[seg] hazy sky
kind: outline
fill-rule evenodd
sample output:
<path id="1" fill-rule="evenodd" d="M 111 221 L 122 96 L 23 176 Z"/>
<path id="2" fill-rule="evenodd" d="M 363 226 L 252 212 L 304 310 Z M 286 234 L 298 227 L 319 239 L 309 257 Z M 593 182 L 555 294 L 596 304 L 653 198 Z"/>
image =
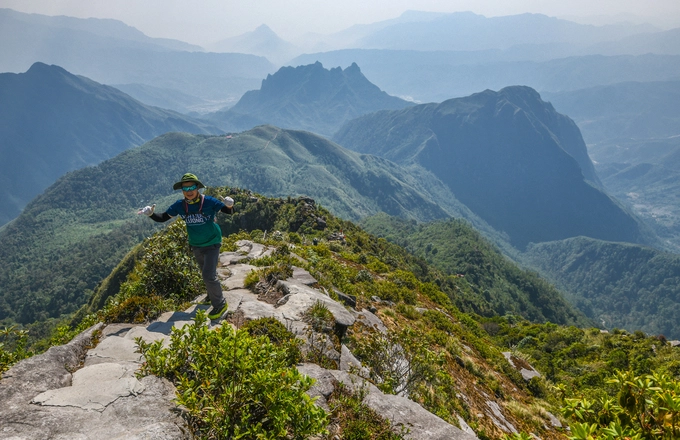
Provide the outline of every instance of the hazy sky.
<path id="1" fill-rule="evenodd" d="M 309 0 L 139 0 L 0 0 L 0 7 L 49 15 L 65 15 L 84 18 L 92 17 L 117 19 L 137 28 L 149 36 L 172 38 L 196 44 L 209 44 L 224 38 L 251 31 L 261 24 L 266 24 L 284 39 L 294 39 L 307 32 L 330 33 L 341 30 L 357 23 L 364 24 L 397 17 L 406 10 L 447 12 L 470 11 L 489 17 L 529 12 L 567 18 L 600 16 L 645 17 L 636 21 L 645 21 L 664 28 L 680 27 L 680 0 Z"/>

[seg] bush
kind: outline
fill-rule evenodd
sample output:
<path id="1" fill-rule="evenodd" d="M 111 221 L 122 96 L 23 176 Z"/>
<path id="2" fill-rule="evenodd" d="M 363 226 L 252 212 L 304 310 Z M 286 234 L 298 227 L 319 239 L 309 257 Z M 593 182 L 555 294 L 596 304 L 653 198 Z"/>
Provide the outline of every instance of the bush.
<path id="1" fill-rule="evenodd" d="M 385 335 L 380 333 L 374 333 L 352 341 L 353 352 L 370 371 L 367 378 L 385 393 L 409 396 L 416 387 L 422 384 L 430 384 L 434 381 L 438 369 L 443 363 L 442 357 L 429 349 L 422 342 L 422 335 L 408 328 L 398 332 Z"/>
<path id="2" fill-rule="evenodd" d="M 289 352 L 273 344 L 264 336 L 254 338 L 245 331 L 235 331 L 228 325 L 210 331 L 205 313 L 199 310 L 194 324 L 172 330 L 170 347 L 163 349 L 161 340 L 150 345 L 137 338 L 137 343 L 146 360 L 140 374 L 153 374 L 173 380 L 177 387 L 177 403 L 186 409 L 193 434 L 201 438 L 238 439 L 276 439 L 280 438 L 303 439 L 323 431 L 328 418 L 322 408 L 317 407 L 306 393 L 313 383 L 312 379 L 289 367 Z"/>
<path id="3" fill-rule="evenodd" d="M 19 330 L 14 325 L 0 330 L 0 374 L 9 369 L 12 365 L 21 360 L 31 356 L 34 354 L 26 350 L 26 347 L 28 339 L 28 332 L 24 330 Z"/>
<path id="4" fill-rule="evenodd" d="M 592 400 L 586 398 L 574 399 L 565 399 L 562 411 L 565 417 L 570 418 L 571 439 L 578 440 L 627 438 L 634 439 L 680 439 L 680 382 L 663 374 L 655 373 L 650 375 L 636 376 L 631 372 L 619 372 L 607 382 L 618 386 L 618 394 L 616 400 L 606 395 Z"/>
<path id="5" fill-rule="evenodd" d="M 351 392 L 344 384 L 340 383 L 329 397 L 328 402 L 332 412 L 331 423 L 338 426 L 340 433 L 332 438 L 341 438 L 349 440 L 396 440 L 403 439 L 404 427 L 399 433 L 395 432 L 389 421 L 381 416 L 363 402 L 365 392 Z"/>
<path id="6" fill-rule="evenodd" d="M 302 355 L 300 350 L 301 340 L 299 339 L 280 322 L 275 317 L 267 317 L 246 322 L 240 330 L 245 331 L 252 337 L 266 336 L 271 343 L 286 350 L 288 354 L 287 360 L 289 366 L 293 366 L 302 361 Z"/>

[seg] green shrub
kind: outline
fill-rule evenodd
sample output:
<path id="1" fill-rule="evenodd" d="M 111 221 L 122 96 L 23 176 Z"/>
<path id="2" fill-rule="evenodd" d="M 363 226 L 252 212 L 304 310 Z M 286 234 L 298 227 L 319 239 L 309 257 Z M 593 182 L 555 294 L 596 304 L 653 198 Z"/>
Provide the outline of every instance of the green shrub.
<path id="1" fill-rule="evenodd" d="M 289 239 L 291 243 L 296 244 L 301 244 L 302 242 L 300 235 L 294 232 L 290 232 L 292 233 L 289 233 Z"/>
<path id="2" fill-rule="evenodd" d="M 27 351 L 26 347 L 28 339 L 28 331 L 16 329 L 16 326 L 10 326 L 0 330 L 0 374 L 8 369 L 17 362 L 33 355 L 33 353 Z"/>
<path id="3" fill-rule="evenodd" d="M 400 395 L 409 395 L 419 385 L 432 383 L 436 377 L 438 369 L 443 363 L 442 356 L 430 350 L 422 341 L 422 335 L 409 328 L 385 335 L 381 333 L 374 333 L 351 341 L 352 351 L 369 370 L 368 379 L 384 392 Z"/>
<path id="4" fill-rule="evenodd" d="M 303 312 L 303 320 L 311 326 L 306 333 L 307 345 L 307 351 L 304 359 L 308 362 L 314 363 L 328 369 L 338 369 L 338 364 L 331 356 L 331 351 L 340 349 L 340 341 L 338 336 L 335 332 L 335 318 L 325 304 L 317 300 L 313 305 Z"/>
<path id="5" fill-rule="evenodd" d="M 323 432 L 327 421 L 327 415 L 306 393 L 313 383 L 312 379 L 289 367 L 289 352 L 273 344 L 264 336 L 254 338 L 245 331 L 234 331 L 231 326 L 223 326 L 210 331 L 205 313 L 199 310 L 194 324 L 172 330 L 170 347 L 163 349 L 161 341 L 151 344 L 144 343 L 141 338 L 136 341 L 146 359 L 140 374 L 153 374 L 173 380 L 177 387 L 177 403 L 186 409 L 193 434 L 198 438 L 232 439 L 305 439 L 312 435 Z"/>
<path id="6" fill-rule="evenodd" d="M 340 432 L 335 436 L 347 440 L 396 440 L 403 439 L 404 427 L 398 432 L 395 431 L 390 422 L 365 404 L 363 401 L 365 397 L 365 391 L 351 392 L 344 384 L 340 383 L 329 397 L 328 402 L 331 412 L 331 424 L 338 426 Z"/>
<path id="7" fill-rule="evenodd" d="M 570 418 L 571 440 L 607 439 L 653 439 L 668 440 L 680 438 L 680 382 L 663 374 L 657 373 L 637 377 L 631 372 L 619 372 L 607 382 L 618 386 L 618 394 L 615 399 L 603 394 L 595 399 L 582 398 L 578 399 L 565 399 L 562 411 L 565 417 Z"/>
<path id="8" fill-rule="evenodd" d="M 133 296 L 126 298 L 119 302 L 115 298 L 108 303 L 106 308 L 100 314 L 103 322 L 110 323 L 114 322 L 125 323 L 141 323 L 148 322 L 156 318 L 166 310 L 171 307 L 159 295 L 152 295 L 148 296 Z"/>
<path id="9" fill-rule="evenodd" d="M 302 361 L 302 355 L 300 350 L 301 340 L 299 339 L 280 322 L 275 317 L 269 317 L 248 321 L 239 329 L 245 331 L 253 337 L 266 336 L 271 343 L 286 350 L 288 354 L 288 365 L 293 366 Z"/>

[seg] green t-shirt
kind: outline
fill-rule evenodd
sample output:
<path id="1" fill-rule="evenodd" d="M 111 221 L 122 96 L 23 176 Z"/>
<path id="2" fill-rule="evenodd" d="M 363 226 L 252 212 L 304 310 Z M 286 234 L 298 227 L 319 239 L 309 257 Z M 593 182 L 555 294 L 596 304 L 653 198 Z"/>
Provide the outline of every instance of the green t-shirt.
<path id="1" fill-rule="evenodd" d="M 172 204 L 166 212 L 173 217 L 178 215 L 185 221 L 187 230 L 189 243 L 191 246 L 204 247 L 221 243 L 222 237 L 221 229 L 215 221 L 215 216 L 225 205 L 217 199 L 210 196 L 201 196 L 203 200 L 196 203 L 188 203 L 183 200 L 179 200 Z"/>

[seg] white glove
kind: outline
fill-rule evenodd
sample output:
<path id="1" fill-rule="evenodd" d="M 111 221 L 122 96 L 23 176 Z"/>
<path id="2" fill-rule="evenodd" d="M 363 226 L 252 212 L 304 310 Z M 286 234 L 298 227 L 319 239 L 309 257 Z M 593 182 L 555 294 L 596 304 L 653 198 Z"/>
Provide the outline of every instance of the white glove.
<path id="1" fill-rule="evenodd" d="M 143 208 L 142 208 L 136 213 L 141 215 L 142 214 L 147 216 L 151 216 L 154 212 L 155 206 L 157 205 L 153 204 L 152 206 L 147 206 Z"/>
<path id="2" fill-rule="evenodd" d="M 225 205 L 225 206 L 229 208 L 233 207 L 234 203 L 234 201 L 232 198 L 227 196 L 228 197 L 220 197 Z"/>

